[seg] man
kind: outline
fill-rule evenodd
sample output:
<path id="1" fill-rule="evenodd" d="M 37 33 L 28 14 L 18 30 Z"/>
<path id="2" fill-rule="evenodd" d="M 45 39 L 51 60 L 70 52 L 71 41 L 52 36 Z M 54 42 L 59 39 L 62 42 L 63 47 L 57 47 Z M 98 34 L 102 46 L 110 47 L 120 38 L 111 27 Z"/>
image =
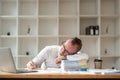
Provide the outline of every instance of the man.
<path id="1" fill-rule="evenodd" d="M 42 50 L 40 52 L 34 59 L 33 57 L 33 60 L 28 62 L 27 64 L 27 68 L 31 70 L 32 69 L 38 68 L 41 67 L 41 66 L 44 61 L 47 67 L 52 67 L 59 68 L 60 66 L 61 61 L 67 59 L 67 55 L 71 55 L 76 54 L 80 49 L 81 51 L 82 46 L 82 42 L 79 38 L 75 37 L 73 38 L 71 38 L 67 40 L 60 46 L 52 45 L 54 46 L 47 46 Z"/>

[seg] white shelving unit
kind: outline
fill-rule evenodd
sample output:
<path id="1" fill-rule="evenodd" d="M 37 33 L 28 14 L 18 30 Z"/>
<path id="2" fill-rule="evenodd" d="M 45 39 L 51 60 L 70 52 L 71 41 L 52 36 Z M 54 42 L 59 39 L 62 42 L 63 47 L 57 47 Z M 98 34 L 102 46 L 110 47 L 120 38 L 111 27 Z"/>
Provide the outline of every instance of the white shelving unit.
<path id="1" fill-rule="evenodd" d="M 26 67 L 27 62 L 39 53 L 39 51 L 43 49 L 45 46 L 50 45 L 59 45 L 64 41 L 69 38 L 77 36 L 78 37 L 82 39 L 83 45 L 81 52 L 85 52 L 86 53 L 90 56 L 89 65 L 90 68 L 94 68 L 94 60 L 95 58 L 99 58 L 103 59 L 103 68 L 110 68 L 114 67 L 118 69 L 120 69 L 120 49 L 119 51 L 120 43 L 120 9 L 119 11 L 120 5 L 120 0 L 0 0 L 0 47 L 9 47 L 13 50 L 12 51 L 16 65 L 18 68 Z M 99 27 L 99 34 L 97 35 L 86 35 L 86 28 L 92 25 L 98 25 Z"/>

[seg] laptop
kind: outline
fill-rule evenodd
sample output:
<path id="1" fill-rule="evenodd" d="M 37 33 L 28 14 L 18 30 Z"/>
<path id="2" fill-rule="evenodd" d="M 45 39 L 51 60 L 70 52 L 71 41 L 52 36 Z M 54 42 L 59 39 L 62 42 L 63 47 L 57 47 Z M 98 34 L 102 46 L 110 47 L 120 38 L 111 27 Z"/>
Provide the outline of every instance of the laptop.
<path id="1" fill-rule="evenodd" d="M 4 47 L 0 47 L 0 71 L 14 73 L 26 73 L 33 72 L 37 72 L 37 70 L 33 70 L 21 69 L 16 69 L 15 63 L 13 57 L 11 50 L 11 48 Z"/>

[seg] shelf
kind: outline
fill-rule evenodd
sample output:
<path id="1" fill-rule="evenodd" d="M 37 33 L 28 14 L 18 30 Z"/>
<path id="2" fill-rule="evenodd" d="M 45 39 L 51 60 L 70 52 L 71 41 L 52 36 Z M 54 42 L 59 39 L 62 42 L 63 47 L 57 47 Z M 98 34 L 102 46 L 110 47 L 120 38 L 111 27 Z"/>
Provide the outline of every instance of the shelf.
<path id="1" fill-rule="evenodd" d="M 36 56 L 37 55 L 28 55 L 24 54 L 26 55 L 18 55 L 17 58 L 27 58 L 31 57 L 32 58 Z"/>
<path id="2" fill-rule="evenodd" d="M 120 11 L 119 9 L 120 5 L 120 0 L 0 0 L 0 47 L 9 47 L 13 50 L 12 51 L 16 65 L 19 68 L 23 68 L 28 61 L 32 59 L 32 57 L 38 54 L 45 46 L 54 45 L 60 45 L 66 40 L 72 37 L 79 37 L 82 41 L 83 46 L 82 47 L 81 52 L 87 53 L 90 57 L 90 64 L 89 62 L 90 68 L 94 66 L 93 60 L 96 58 L 102 58 L 105 60 L 106 64 L 104 63 L 106 68 L 107 67 L 112 66 L 120 69 L 118 63 L 120 63 L 120 48 L 119 50 L 120 44 L 120 13 L 119 15 Z M 89 29 L 88 33 L 90 32 L 90 28 L 89 26 L 99 26 L 98 33 L 98 34 L 87 34 L 86 32 L 86 28 L 89 27 Z M 109 60 L 111 61 L 112 61 L 110 66 Z M 108 58 L 110 59 L 108 60 L 104 58 Z M 29 52 L 29 55 L 25 55 L 28 54 Z M 95 31 L 95 27 L 94 28 Z"/>
<path id="3" fill-rule="evenodd" d="M 105 18 L 101 18 L 101 35 L 107 35 L 105 34 L 112 35 L 116 35 L 117 33 L 116 34 L 117 31 L 115 30 L 119 29 L 118 26 L 117 24 L 116 26 L 117 20 L 118 19 Z"/>
<path id="4" fill-rule="evenodd" d="M 18 25 L 19 31 L 19 35 L 37 35 L 37 19 L 36 18 L 32 18 L 30 17 L 26 18 L 22 17 L 23 18 L 18 18 L 18 23 L 19 27 Z"/>
<path id="5" fill-rule="evenodd" d="M 96 58 L 119 58 L 120 56 L 110 55 L 111 56 L 107 55 L 101 55 L 99 56 L 90 56 L 91 59 Z"/>
<path id="6" fill-rule="evenodd" d="M 0 38 L 1 43 L 0 46 L 1 47 L 10 47 L 13 55 L 18 55 L 16 54 L 17 52 L 17 42 L 16 44 L 17 40 L 16 38 L 9 38 L 3 37 L 5 38 Z"/>
<path id="7" fill-rule="evenodd" d="M 32 37 L 34 38 L 28 37 L 29 38 L 25 37 L 21 37 L 20 39 L 19 37 L 18 43 L 19 47 L 18 45 L 19 49 L 18 52 L 19 54 L 17 55 L 26 55 L 26 52 L 29 52 L 29 55 L 36 55 L 38 53 L 37 50 L 37 38 Z"/>
<path id="8" fill-rule="evenodd" d="M 59 37 L 59 45 L 62 45 L 63 43 L 64 42 L 68 39 L 72 37 L 69 36 L 65 37 L 67 36 L 63 37 Z"/>
<path id="9" fill-rule="evenodd" d="M 54 15 L 58 15 L 58 0 L 39 0 L 39 15 L 52 15 L 50 16 Z"/>
<path id="10" fill-rule="evenodd" d="M 39 36 L 36 35 L 18 35 L 19 38 L 35 38 Z"/>
<path id="11" fill-rule="evenodd" d="M 107 68 L 110 69 L 111 68 L 112 70 L 112 66 L 113 67 L 117 69 L 115 61 L 115 58 L 108 58 L 104 57 L 102 59 L 103 61 L 102 65 L 104 65 L 103 68 Z M 112 64 L 108 64 L 108 62 L 110 63 L 114 63 Z"/>
<path id="12" fill-rule="evenodd" d="M 18 7 L 19 9 L 19 15 L 37 15 L 37 0 L 18 0 L 19 2 L 18 6 L 19 5 Z"/>
<path id="13" fill-rule="evenodd" d="M 39 37 L 44 38 L 57 38 L 59 36 L 57 35 L 40 35 L 37 37 L 41 38 Z"/>
<path id="14" fill-rule="evenodd" d="M 118 10 L 116 9 L 118 9 L 118 5 L 119 1 L 118 3 L 119 0 L 101 0 L 101 14 L 104 15 L 114 15 L 118 14 Z M 107 4 L 107 5 L 106 6 L 106 4 Z"/>
<path id="15" fill-rule="evenodd" d="M 97 18 L 99 16 L 97 15 L 80 15 L 80 18 Z"/>
<path id="16" fill-rule="evenodd" d="M 0 35 L 1 38 L 16 38 L 18 36 L 16 35 Z"/>
<path id="17" fill-rule="evenodd" d="M 82 43 L 83 43 L 81 51 L 82 52 L 86 53 L 90 56 L 99 56 L 100 55 L 99 52 L 99 38 L 98 38 L 84 37 L 85 38 L 81 37 Z"/>
<path id="18" fill-rule="evenodd" d="M 57 18 L 39 18 L 39 35 L 58 35 L 58 22 Z"/>
<path id="19" fill-rule="evenodd" d="M 37 50 L 41 51 L 45 46 L 55 45 L 58 45 L 58 38 L 54 37 L 41 37 L 43 38 L 40 37 L 38 42 L 39 44 L 38 43 L 39 49 Z"/>
<path id="20" fill-rule="evenodd" d="M 5 17 L 4 18 L 0 18 L 0 25 L 1 27 L 0 32 L 1 30 L 0 34 L 3 35 L 8 35 L 9 32 L 9 35 L 17 35 L 17 26 L 16 21 L 17 23 L 16 18 L 10 17 L 9 18 Z"/>
<path id="21" fill-rule="evenodd" d="M 94 17 L 96 18 L 92 17 L 93 18 L 88 17 L 84 17 L 86 18 L 82 17 L 81 19 L 80 17 L 80 31 L 79 29 L 80 35 L 85 35 L 86 33 L 85 34 L 86 30 L 86 27 L 91 26 L 91 25 L 94 26 L 98 25 L 98 18 Z"/>
<path id="22" fill-rule="evenodd" d="M 78 4 L 77 6 L 77 0 L 59 0 L 59 14 L 62 15 L 77 15 L 77 8 Z"/>
<path id="23" fill-rule="evenodd" d="M 119 17 L 119 15 L 101 15 L 101 18 L 113 19 L 115 19 Z"/>
<path id="24" fill-rule="evenodd" d="M 81 35 L 78 37 L 85 38 L 96 38 L 96 39 L 100 37 L 99 35 Z"/>
<path id="25" fill-rule="evenodd" d="M 17 0 L 0 0 L 0 15 L 9 15 L 10 16 L 17 15 Z"/>
<path id="26" fill-rule="evenodd" d="M 80 11 L 80 15 L 97 15 L 99 13 L 97 12 L 98 6 L 97 1 L 99 0 L 80 0 L 80 9 L 79 7 Z"/>
<path id="27" fill-rule="evenodd" d="M 78 30 L 77 26 L 78 22 L 77 24 L 77 18 L 60 18 L 59 21 L 59 35 L 77 35 L 77 28 Z M 66 30 L 67 30 L 67 31 L 66 32 Z"/>
<path id="28" fill-rule="evenodd" d="M 105 38 L 101 38 L 101 55 L 110 56 L 115 56 L 115 52 L 116 52 L 115 48 L 116 44 L 116 39 L 112 38 L 108 38 L 104 37 Z"/>
<path id="29" fill-rule="evenodd" d="M 101 55 L 101 58 L 119 58 L 120 56 L 114 55 Z"/>

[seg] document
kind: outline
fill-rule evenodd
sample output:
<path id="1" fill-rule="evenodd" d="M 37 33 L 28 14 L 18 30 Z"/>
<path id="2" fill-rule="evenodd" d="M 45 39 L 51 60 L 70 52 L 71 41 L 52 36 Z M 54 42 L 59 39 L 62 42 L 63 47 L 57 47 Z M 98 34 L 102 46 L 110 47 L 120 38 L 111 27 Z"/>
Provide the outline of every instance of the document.
<path id="1" fill-rule="evenodd" d="M 101 74 L 120 74 L 120 70 L 112 69 L 88 69 L 89 74 L 90 73 Z"/>
<path id="2" fill-rule="evenodd" d="M 80 60 L 62 60 L 61 65 L 61 70 L 64 71 L 78 71 L 83 70 L 81 71 L 86 71 L 88 67 L 87 66 L 87 60 L 86 59 L 82 59 Z"/>
<path id="3" fill-rule="evenodd" d="M 63 60 L 61 63 L 61 70 L 64 71 L 79 71 L 80 69 L 81 63 L 77 61 L 67 60 Z"/>

